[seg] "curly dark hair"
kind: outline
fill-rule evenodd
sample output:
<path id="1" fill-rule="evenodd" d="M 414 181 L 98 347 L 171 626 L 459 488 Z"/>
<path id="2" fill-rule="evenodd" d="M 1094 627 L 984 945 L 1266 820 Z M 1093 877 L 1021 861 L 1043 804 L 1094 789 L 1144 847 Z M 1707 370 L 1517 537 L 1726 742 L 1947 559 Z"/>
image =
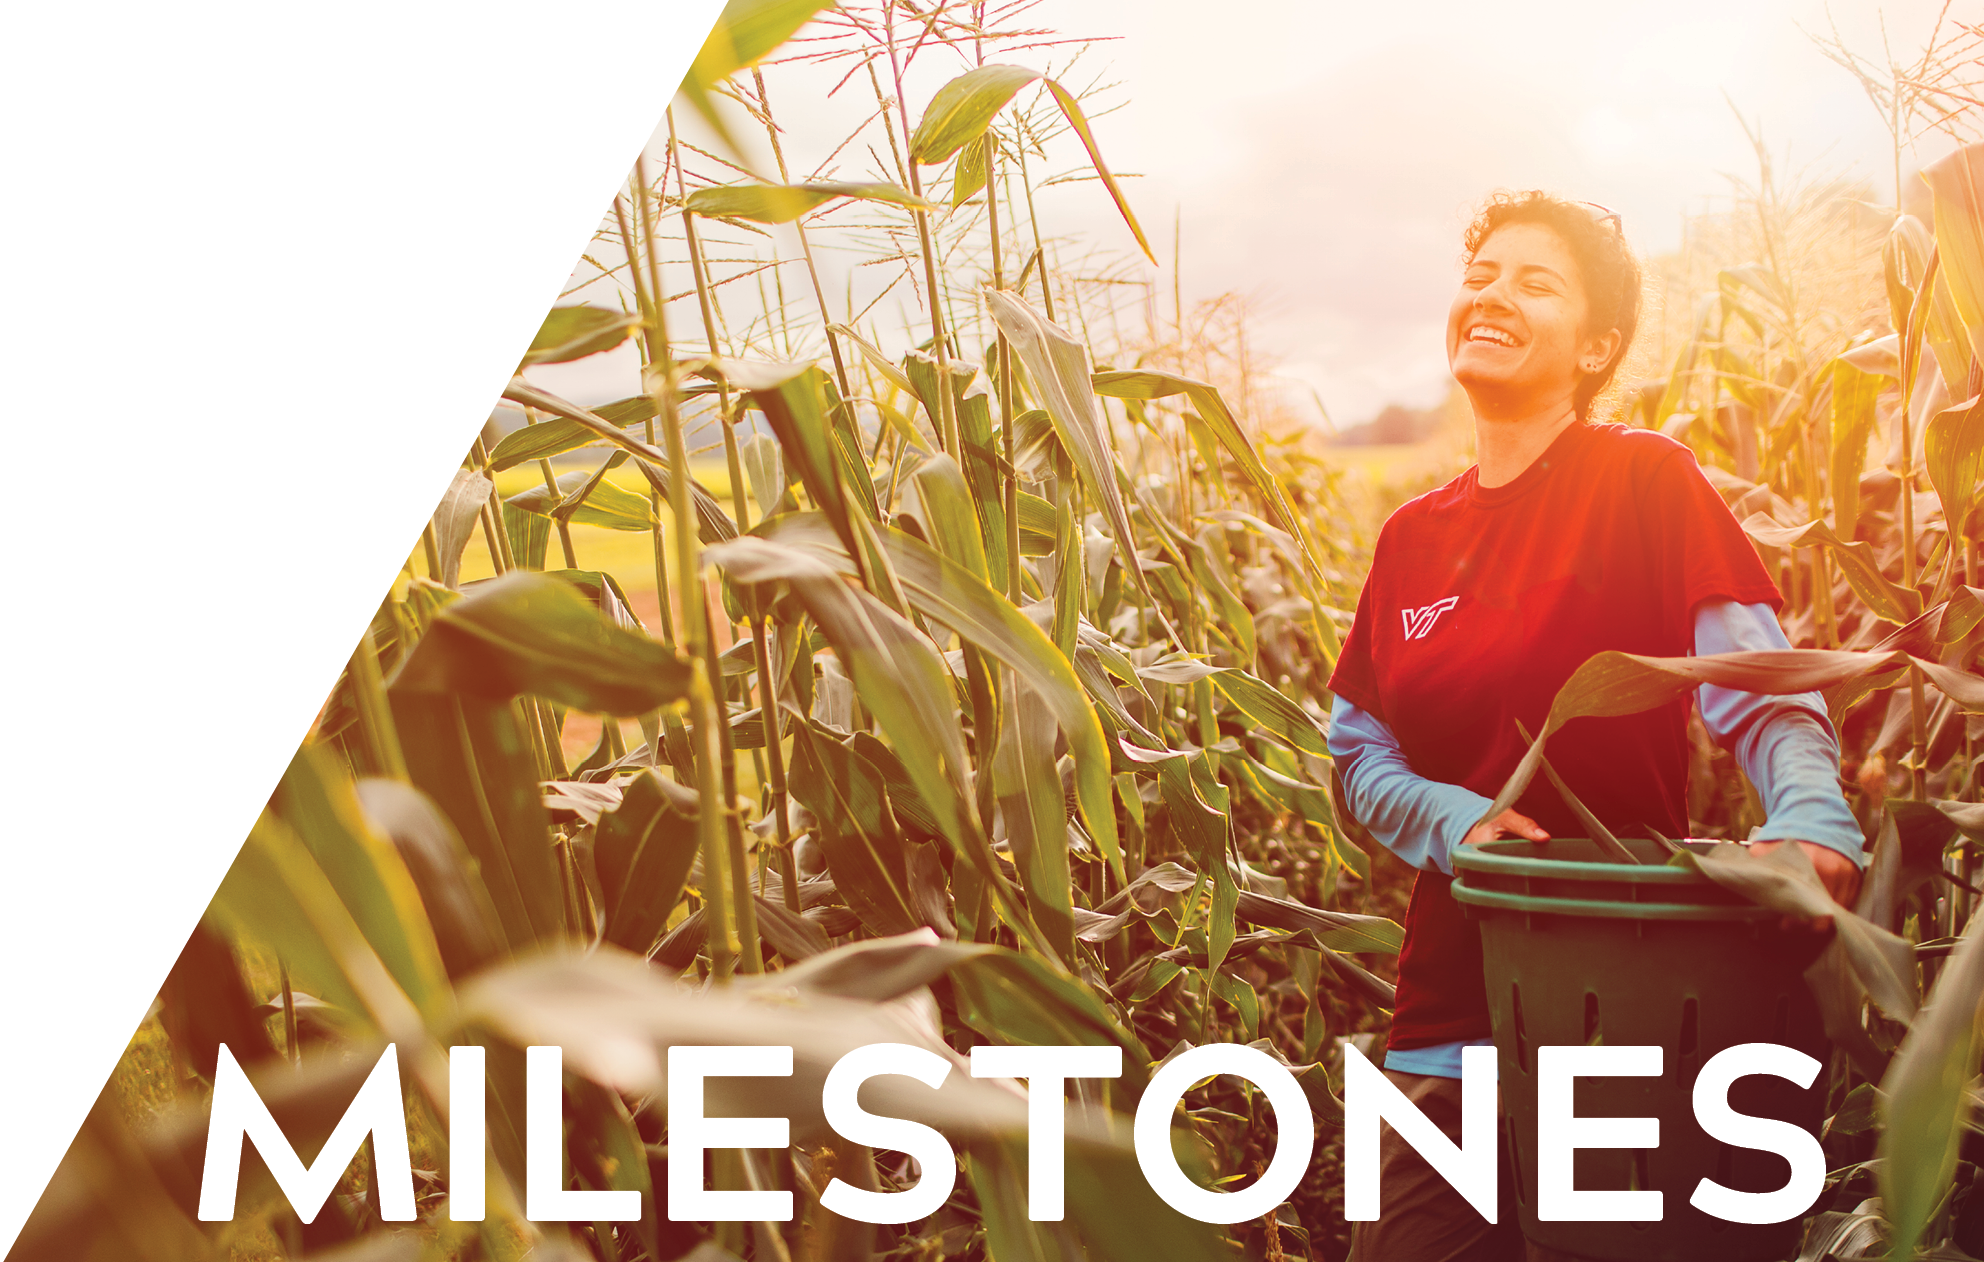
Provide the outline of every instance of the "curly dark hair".
<path id="1" fill-rule="evenodd" d="M 1465 262 L 1470 263 L 1494 230 L 1515 223 L 1536 223 L 1550 229 L 1566 244 L 1578 269 L 1587 302 L 1587 334 L 1616 328 L 1621 336 L 1619 348 L 1599 373 L 1587 374 L 1576 388 L 1575 402 L 1579 419 L 1585 419 L 1592 400 L 1609 385 L 1635 334 L 1641 307 L 1642 279 L 1640 264 L 1625 240 L 1617 217 L 1595 210 L 1592 204 L 1572 201 L 1537 190 L 1518 192 L 1503 190 L 1490 195 L 1467 228 L 1463 240 Z"/>

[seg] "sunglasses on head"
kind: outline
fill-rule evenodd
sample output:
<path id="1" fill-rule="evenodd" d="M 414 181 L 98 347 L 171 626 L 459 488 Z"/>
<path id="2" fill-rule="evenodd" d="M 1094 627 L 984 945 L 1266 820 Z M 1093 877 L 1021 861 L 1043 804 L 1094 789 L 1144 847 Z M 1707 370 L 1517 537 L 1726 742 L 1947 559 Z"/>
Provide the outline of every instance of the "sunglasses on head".
<path id="1" fill-rule="evenodd" d="M 1623 236 L 1623 225 L 1620 213 L 1599 203 L 1587 201 L 1575 203 L 1586 209 L 1591 215 L 1594 223 L 1601 225 L 1609 222 L 1617 233 Z"/>

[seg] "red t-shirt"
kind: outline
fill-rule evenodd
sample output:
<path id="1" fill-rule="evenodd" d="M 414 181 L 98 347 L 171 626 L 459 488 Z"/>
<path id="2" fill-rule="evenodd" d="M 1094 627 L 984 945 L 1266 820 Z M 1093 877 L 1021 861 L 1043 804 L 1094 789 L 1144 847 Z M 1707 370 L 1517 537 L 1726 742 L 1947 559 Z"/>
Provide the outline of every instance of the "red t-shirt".
<path id="1" fill-rule="evenodd" d="M 1498 488 L 1481 488 L 1476 469 L 1404 505 L 1384 525 L 1330 688 L 1389 725 L 1416 774 L 1494 797 L 1526 749 L 1515 720 L 1536 734 L 1558 689 L 1579 665 L 1602 649 L 1672 657 L 1692 653 L 1692 612 L 1705 600 L 1781 604 L 1779 593 L 1747 538 L 1686 447 L 1656 432 L 1613 425 L 1572 424 L 1519 478 Z M 1546 746 L 1552 764 L 1593 813 L 1617 834 L 1686 835 L 1686 698 L 1635 715 L 1572 720 Z M 1479 933 L 1450 894 L 1451 877 L 1422 870 L 1409 905 L 1390 1046 L 1403 1049 L 1490 1035 Z M 1514 807 L 1557 837 L 1585 833 L 1549 780 L 1539 774 Z"/>

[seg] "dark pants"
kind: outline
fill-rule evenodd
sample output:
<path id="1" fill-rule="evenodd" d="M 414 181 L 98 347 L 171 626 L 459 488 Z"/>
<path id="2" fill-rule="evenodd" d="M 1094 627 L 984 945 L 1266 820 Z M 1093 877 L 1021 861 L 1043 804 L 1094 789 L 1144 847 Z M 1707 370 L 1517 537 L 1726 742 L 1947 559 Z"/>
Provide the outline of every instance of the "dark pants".
<path id="1" fill-rule="evenodd" d="M 1380 1122 L 1380 1220 L 1353 1224 L 1350 1262 L 1578 1262 L 1573 1257 L 1526 1243 L 1518 1225 L 1506 1150 L 1500 1156 L 1498 1222 L 1490 1225 L 1457 1191 L 1387 1125 Z M 1387 1078 L 1445 1135 L 1460 1142 L 1462 1085 L 1459 1079 L 1385 1071 Z"/>

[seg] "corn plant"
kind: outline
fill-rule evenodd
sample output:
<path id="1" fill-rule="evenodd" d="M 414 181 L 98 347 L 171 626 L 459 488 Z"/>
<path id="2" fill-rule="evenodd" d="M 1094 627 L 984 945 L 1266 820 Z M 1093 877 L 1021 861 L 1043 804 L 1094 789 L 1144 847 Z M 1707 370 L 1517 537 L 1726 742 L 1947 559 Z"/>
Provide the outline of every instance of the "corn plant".
<path id="1" fill-rule="evenodd" d="M 1895 130 L 1897 201 L 1924 209 L 1922 216 L 1881 207 L 1870 189 L 1838 183 L 1785 184 L 1757 134 L 1758 179 L 1739 186 L 1730 211 L 1694 218 L 1681 254 L 1662 262 L 1667 373 L 1623 393 L 1616 418 L 1660 429 L 1691 446 L 1766 561 L 1786 598 L 1782 618 L 1796 652 L 1789 661 L 1725 666 L 1735 684 L 1769 692 L 1821 686 L 1842 741 L 1842 782 L 1870 840 L 1872 862 L 1856 908 L 1839 914 L 1841 946 L 1810 975 L 1836 1049 L 1825 1144 L 1835 1170 L 1809 1231 L 1806 1257 L 1968 1257 L 1984 1253 L 1984 1199 L 1967 1084 L 1983 1054 L 1972 1031 L 1982 997 L 1975 952 L 1980 807 L 1978 775 L 1980 605 L 1977 507 L 1984 428 L 1981 377 L 1984 149 L 1974 143 L 1973 92 L 1980 32 L 1945 16 L 1921 57 L 1880 72 L 1833 39 L 1823 49 L 1858 75 Z M 1696 724 L 1690 812 L 1697 836 L 1741 838 L 1763 820 L 1755 794 Z M 1915 177 L 1923 198 L 1899 184 L 1905 152 L 1926 133 L 1959 145 Z M 1811 898 L 1775 878 L 1746 890 L 1793 913 Z M 1576 706 L 1575 678 L 1558 705 Z"/>
<path id="2" fill-rule="evenodd" d="M 361 1239 L 411 1255 L 634 1258 L 1205 1257 L 1222 1234 L 1265 1259 L 1302 1254 L 1342 1235 L 1326 1177 L 1270 1218 L 1219 1233 L 1166 1208 L 1135 1169 L 1128 1118 L 1150 1073 L 1175 1051 L 1217 1039 L 1254 1043 L 1292 1065 L 1328 1135 L 1338 1111 L 1329 1059 L 1337 1039 L 1381 1021 L 1399 925 L 1362 910 L 1371 861 L 1336 829 L 1328 788 L 1324 688 L 1362 556 L 1329 519 L 1336 491 L 1319 464 L 1256 410 L 1247 356 L 1211 346 L 1218 311 L 1096 341 L 1125 314 L 1107 267 L 1062 268 L 1033 213 L 1038 163 L 1073 145 L 1141 254 L 1152 250 L 1076 87 L 985 53 L 1060 47 L 991 6 L 889 4 L 827 14 L 786 55 L 841 62 L 874 93 L 883 169 L 831 180 L 792 174 L 761 63 L 812 15 L 815 4 L 732 5 L 683 93 L 702 131 L 636 168 L 587 261 L 626 301 L 553 309 L 505 395 L 528 423 L 474 447 L 163 992 L 156 1015 L 182 1086 L 150 1129 L 132 1130 L 108 1090 L 21 1246 L 23 1256 L 207 1256 L 259 1248 L 296 1256 Z M 420 1226 L 389 1228 L 365 1169 L 307 1225 L 253 1172 L 234 1225 L 190 1219 L 203 1102 L 224 1042 L 307 1152 L 387 1042 L 399 1050 L 421 1164 L 441 1168 L 449 1107 L 443 1048 L 482 1044 L 490 1063 L 490 1214 L 481 1224 L 451 1222 L 438 1176 L 423 1180 Z M 890 1191 L 932 1174 L 835 1136 L 820 1114 L 819 1082 L 840 1052 L 871 1041 L 909 1042 L 955 1061 L 979 1042 L 1121 1047 L 1125 1076 L 1080 1090 L 1064 1222 L 1028 1220 L 1023 1096 L 959 1070 L 942 1090 L 890 1104 L 945 1130 L 962 1155 L 955 1191 L 937 1214 L 901 1229 L 839 1219 L 818 1204 L 830 1179 Z M 792 1118 L 792 1148 L 714 1155 L 707 1186 L 793 1192 L 792 1222 L 693 1224 L 668 1216 L 666 1049 L 748 1042 L 794 1046 L 796 1076 L 750 1093 L 748 1111 Z M 642 1193 L 639 1222 L 564 1225 L 524 1221 L 523 1047 L 565 1046 L 568 1185 Z M 1277 1142 L 1273 1116 L 1244 1084 L 1220 1079 L 1191 1092 L 1175 1122 L 1186 1165 L 1213 1185 L 1257 1176 Z M 917 322 L 896 332 L 829 304 L 816 247 L 847 245 L 821 221 L 850 205 L 869 218 L 855 228 L 918 295 Z M 631 342 L 643 363 L 640 393 L 589 409 L 533 383 L 528 372 Z M 793 267 L 738 259 L 733 240 L 793 222 L 803 251 Z M 582 564 L 601 529 L 647 539 L 648 562 L 617 571 Z M 739 133 L 764 130 L 777 171 L 750 172 Z M 950 77 L 916 108 L 906 83 L 942 57 Z M 737 329 L 735 293 L 770 274 L 758 316 Z"/>

